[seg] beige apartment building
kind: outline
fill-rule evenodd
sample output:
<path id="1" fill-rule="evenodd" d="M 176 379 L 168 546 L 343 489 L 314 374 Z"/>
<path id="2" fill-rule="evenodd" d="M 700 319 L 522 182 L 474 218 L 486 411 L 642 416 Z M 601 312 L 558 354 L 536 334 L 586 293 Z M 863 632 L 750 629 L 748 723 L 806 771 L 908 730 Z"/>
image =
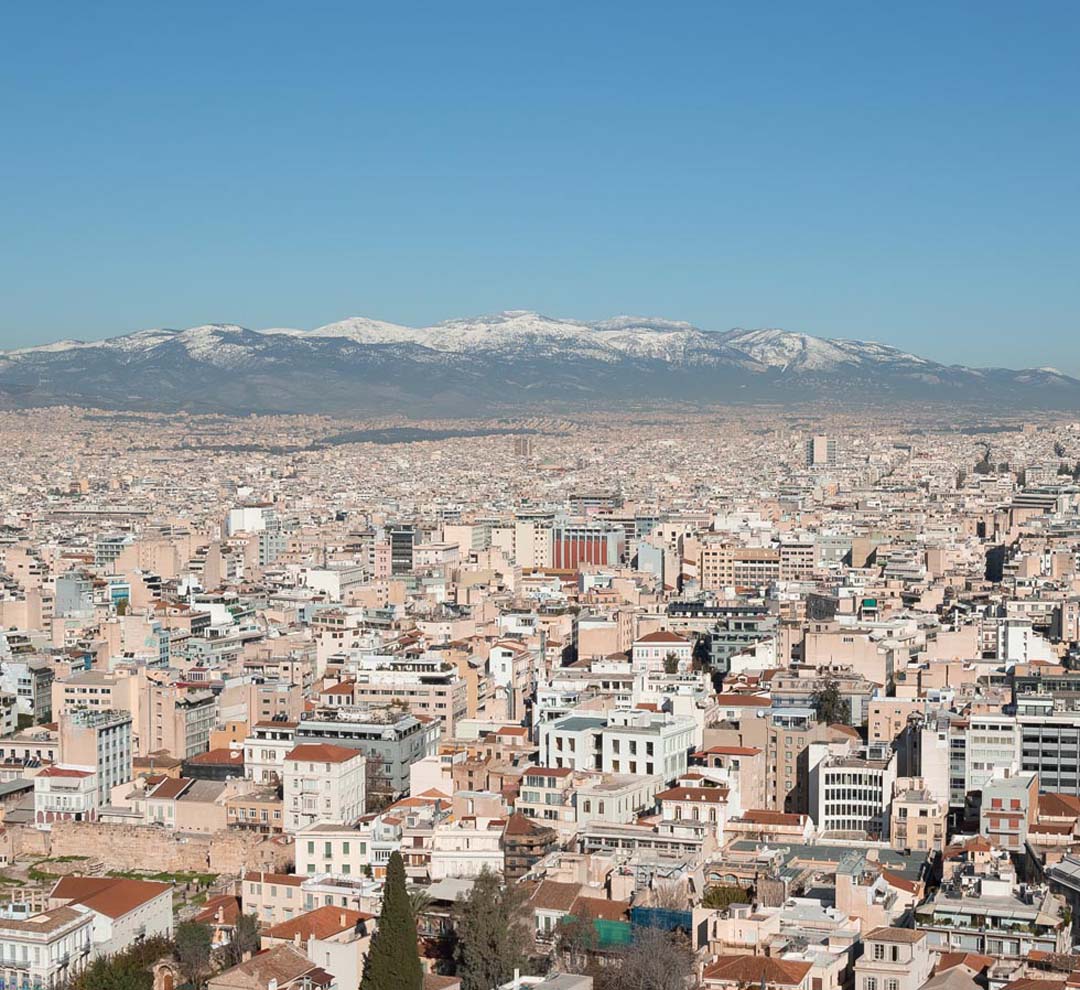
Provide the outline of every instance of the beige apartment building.
<path id="1" fill-rule="evenodd" d="M 745 547 L 706 543 L 701 546 L 698 562 L 700 583 L 703 590 L 718 590 L 729 587 L 756 587 L 774 582 L 781 579 L 781 551 L 774 547 Z M 790 557 L 789 566 L 794 570 L 801 567 L 799 554 Z M 812 553 L 810 564 L 812 570 Z"/>
<path id="2" fill-rule="evenodd" d="M 69 712 L 59 723 L 59 757 L 63 765 L 88 768 L 96 773 L 98 785 L 98 803 L 108 804 L 114 787 L 129 782 L 133 777 L 132 715 L 128 711 L 80 709 Z"/>
<path id="3" fill-rule="evenodd" d="M 130 712 L 137 721 L 141 691 L 145 688 L 145 677 L 130 671 L 107 672 L 95 670 L 73 672 L 65 677 L 55 679 L 51 685 L 53 718 L 58 721 L 69 712 L 78 709 L 86 709 L 94 711 L 123 710 Z"/>
<path id="4" fill-rule="evenodd" d="M 396 701 L 404 704 L 413 715 L 438 719 L 446 736 L 454 735 L 456 723 L 469 715 L 469 693 L 466 681 L 458 676 L 456 669 L 442 670 L 438 666 L 424 665 L 423 669 L 410 670 L 400 667 L 359 672 L 353 685 L 353 704 L 360 706 L 383 707 Z"/>
<path id="5" fill-rule="evenodd" d="M 890 808 L 890 843 L 892 848 L 902 851 L 933 852 L 943 853 L 946 845 L 946 824 L 948 809 L 946 803 L 937 801 L 926 788 L 923 780 L 919 778 L 898 778 L 894 783 L 892 800 Z"/>
<path id="6" fill-rule="evenodd" d="M 192 757 L 208 750 L 210 735 L 216 723 L 217 705 L 215 697 L 209 690 L 189 689 L 173 684 L 149 683 L 144 701 L 139 710 L 138 737 L 138 754 L 144 756 L 163 750 L 180 759 Z"/>

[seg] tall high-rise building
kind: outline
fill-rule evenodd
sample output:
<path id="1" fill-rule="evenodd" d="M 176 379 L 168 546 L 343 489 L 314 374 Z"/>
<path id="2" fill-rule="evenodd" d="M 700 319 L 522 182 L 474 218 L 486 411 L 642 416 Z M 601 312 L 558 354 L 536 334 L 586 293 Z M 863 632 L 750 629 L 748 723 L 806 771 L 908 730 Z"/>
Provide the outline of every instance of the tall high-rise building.
<path id="1" fill-rule="evenodd" d="M 416 539 L 415 527 L 409 525 L 392 527 L 389 533 L 391 554 L 391 570 L 394 575 L 407 574 L 413 569 L 413 550 Z"/>
<path id="2" fill-rule="evenodd" d="M 811 467 L 836 465 L 838 459 L 837 440 L 824 434 L 817 434 L 808 438 L 806 444 L 806 464 Z"/>

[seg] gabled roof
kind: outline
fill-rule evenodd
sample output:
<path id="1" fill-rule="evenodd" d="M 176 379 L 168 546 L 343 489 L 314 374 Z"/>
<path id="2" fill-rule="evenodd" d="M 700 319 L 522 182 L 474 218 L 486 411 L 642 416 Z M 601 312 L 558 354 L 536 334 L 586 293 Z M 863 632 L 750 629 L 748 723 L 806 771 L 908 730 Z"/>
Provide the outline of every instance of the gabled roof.
<path id="1" fill-rule="evenodd" d="M 209 899 L 202 910 L 192 919 L 196 922 L 210 924 L 235 925 L 239 917 L 243 913 L 240 900 L 237 896 L 225 894 Z"/>
<path id="2" fill-rule="evenodd" d="M 927 937 L 926 931 L 899 927 L 884 926 L 875 929 L 864 936 L 864 941 L 880 941 L 903 944 L 916 944 Z"/>
<path id="3" fill-rule="evenodd" d="M 125 878 L 66 876 L 57 881 L 50 894 L 51 898 L 82 905 L 98 913 L 114 919 L 120 918 L 167 892 L 171 891 L 171 884 Z"/>
<path id="4" fill-rule="evenodd" d="M 353 759 L 361 754 L 359 750 L 326 743 L 319 743 L 315 744 L 302 744 L 294 747 L 285 757 L 285 761 L 292 761 L 318 763 L 343 763 Z"/>
<path id="5" fill-rule="evenodd" d="M 325 905 L 273 926 L 264 932 L 264 937 L 292 941 L 298 934 L 302 942 L 306 942 L 308 938 L 325 939 L 353 929 L 361 922 L 372 920 L 374 915 L 344 907 Z"/>
<path id="6" fill-rule="evenodd" d="M 569 912 L 581 890 L 581 884 L 567 883 L 544 879 L 535 890 L 529 902 L 531 908 L 538 910 L 543 910 Z"/>
<path id="7" fill-rule="evenodd" d="M 641 637 L 634 641 L 636 646 L 637 643 L 654 644 L 689 645 L 689 640 L 679 634 L 669 631 L 663 630 L 659 630 Z"/>
<path id="8" fill-rule="evenodd" d="M 306 955 L 290 945 L 277 945 L 267 951 L 256 954 L 249 960 L 219 974 L 215 979 L 228 975 L 227 986 L 234 987 L 266 988 L 272 980 L 276 981 L 279 987 L 284 986 L 302 976 L 316 973 L 316 968 Z"/>
<path id="9" fill-rule="evenodd" d="M 175 799 L 185 792 L 193 783 L 192 779 L 183 777 L 175 778 L 165 777 L 147 794 L 147 798 L 168 799 Z"/>
<path id="10" fill-rule="evenodd" d="M 244 762 L 244 751 L 224 748 L 210 750 L 187 759 L 187 764 L 202 765 L 217 765 L 242 766 Z"/>
<path id="11" fill-rule="evenodd" d="M 1038 812 L 1039 816 L 1073 818 L 1080 817 L 1080 797 L 1072 795 L 1053 792 L 1040 794 L 1038 798 Z"/>
<path id="12" fill-rule="evenodd" d="M 690 803 L 725 804 L 730 793 L 726 787 L 675 787 L 657 794 L 655 798 L 659 801 L 677 801 Z"/>
<path id="13" fill-rule="evenodd" d="M 624 921 L 628 920 L 630 908 L 630 902 L 583 896 L 579 896 L 574 900 L 569 913 L 575 917 L 580 918 L 584 916 L 599 920 L 612 921 Z"/>
<path id="14" fill-rule="evenodd" d="M 799 986 L 813 967 L 811 963 L 763 956 L 730 955 L 720 957 L 712 964 L 706 967 L 702 975 L 703 980 L 765 986 Z"/>

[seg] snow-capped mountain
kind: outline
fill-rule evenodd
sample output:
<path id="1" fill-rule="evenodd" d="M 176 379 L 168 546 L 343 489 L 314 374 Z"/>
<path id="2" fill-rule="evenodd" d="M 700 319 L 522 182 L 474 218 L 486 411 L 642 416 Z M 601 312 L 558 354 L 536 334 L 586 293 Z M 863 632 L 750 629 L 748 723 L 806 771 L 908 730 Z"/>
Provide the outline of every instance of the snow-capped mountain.
<path id="1" fill-rule="evenodd" d="M 66 403 L 112 408 L 181 409 L 214 411 L 475 412 L 556 403 L 665 402 L 795 401 L 820 397 L 878 401 L 911 399 L 1080 408 L 1080 382 L 1051 368 L 1016 371 L 948 366 L 872 341 L 829 339 L 777 329 L 711 331 L 663 318 L 623 316 L 597 322 L 558 319 L 527 311 L 509 311 L 415 328 L 358 316 L 313 329 L 249 329 L 233 324 L 210 324 L 181 330 L 152 329 L 92 342 L 70 340 L 0 353 L 0 394 L 11 405 Z"/>

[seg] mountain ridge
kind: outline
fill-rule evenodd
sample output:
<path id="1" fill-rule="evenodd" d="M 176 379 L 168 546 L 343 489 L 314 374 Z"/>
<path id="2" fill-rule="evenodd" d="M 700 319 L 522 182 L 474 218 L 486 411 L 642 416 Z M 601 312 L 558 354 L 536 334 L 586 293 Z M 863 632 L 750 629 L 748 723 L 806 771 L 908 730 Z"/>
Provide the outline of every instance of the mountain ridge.
<path id="1" fill-rule="evenodd" d="M 406 411 L 429 413 L 495 410 L 547 402 L 622 403 L 650 398 L 715 404 L 736 401 L 794 401 L 817 398 L 894 401 L 954 398 L 973 403 L 1080 409 L 1080 381 L 1051 368 L 1005 369 L 948 365 L 872 340 L 823 337 L 775 328 L 708 330 L 683 321 L 628 315 L 597 321 L 560 319 L 525 310 L 512 310 L 415 327 L 356 316 L 311 329 L 273 328 L 258 331 L 230 323 L 212 323 L 183 329 L 153 328 L 96 341 L 69 340 L 0 352 L 0 392 L 9 405 L 88 404 L 120 409 L 329 412 Z"/>

